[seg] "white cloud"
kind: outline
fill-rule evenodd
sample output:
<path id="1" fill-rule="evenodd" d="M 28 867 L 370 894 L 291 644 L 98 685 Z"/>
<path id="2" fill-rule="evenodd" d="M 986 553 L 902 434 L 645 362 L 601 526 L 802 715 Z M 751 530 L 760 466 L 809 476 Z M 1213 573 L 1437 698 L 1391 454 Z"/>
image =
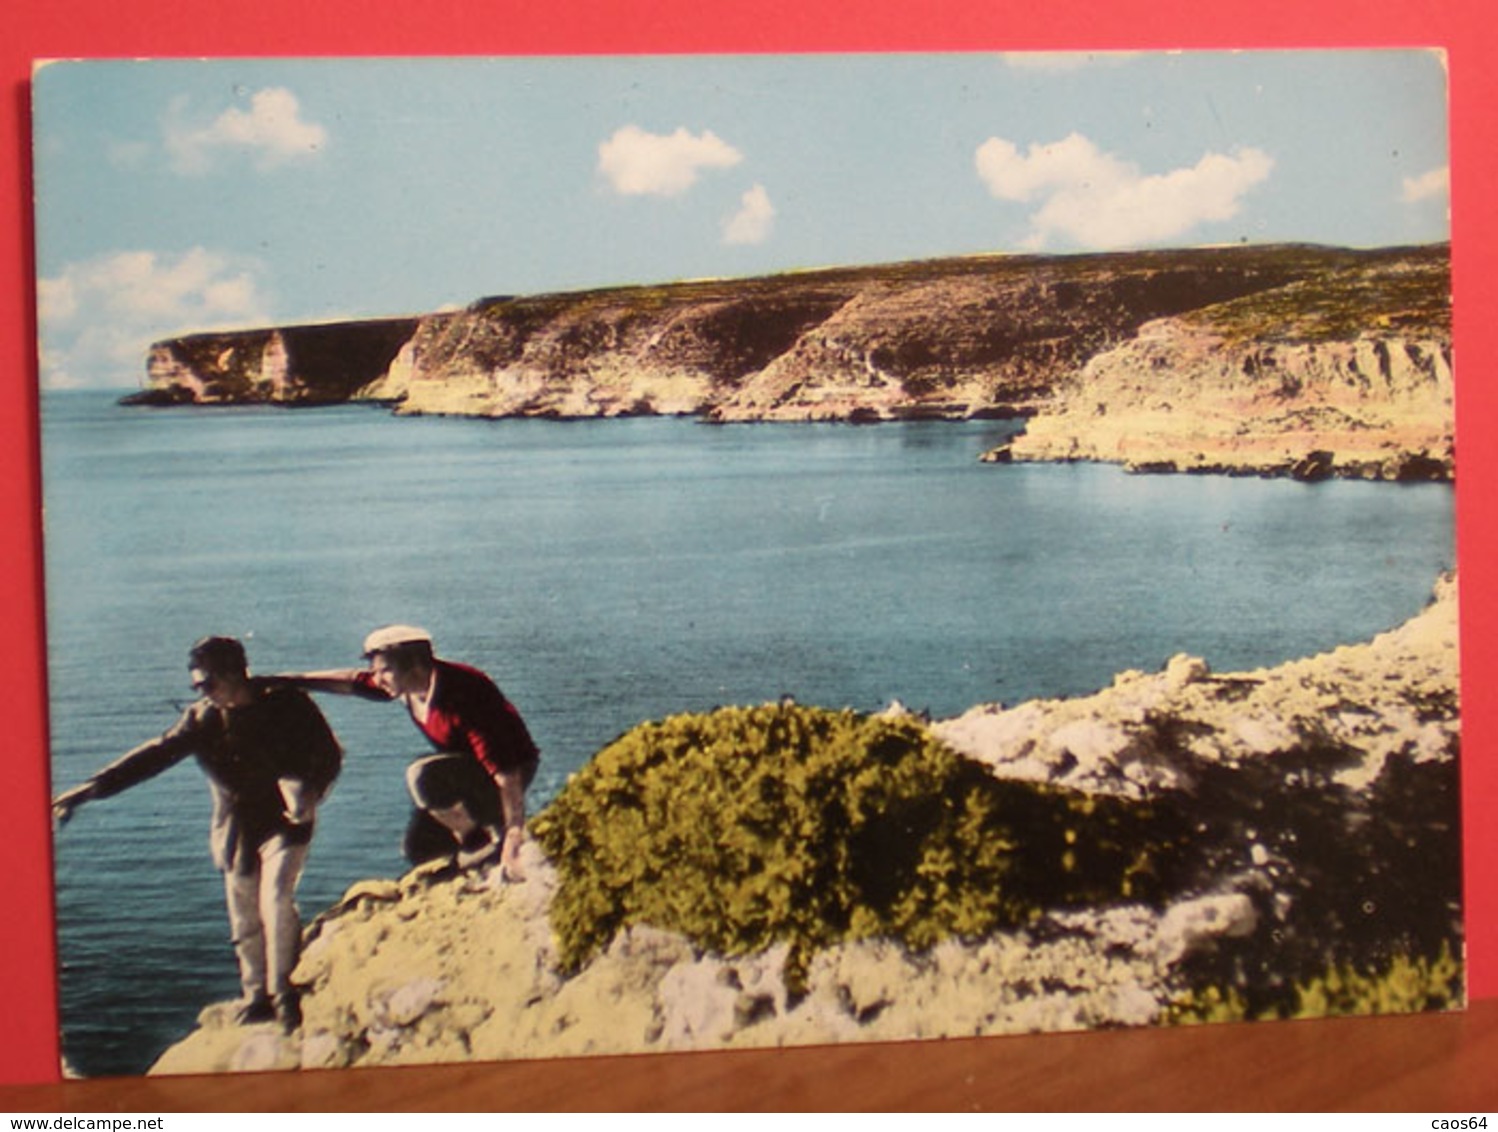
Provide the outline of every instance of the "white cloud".
<path id="1" fill-rule="evenodd" d="M 146 350 L 152 341 L 178 334 L 272 322 L 258 263 L 233 258 L 198 247 L 174 258 L 146 251 L 121 252 L 66 266 L 60 274 L 38 280 L 38 314 L 42 383 L 49 388 L 138 384 L 144 373 Z"/>
<path id="2" fill-rule="evenodd" d="M 700 170 L 730 168 L 743 160 L 742 154 L 710 131 L 694 136 L 683 127 L 668 135 L 653 134 L 629 124 L 619 129 L 598 147 L 598 169 L 617 192 L 628 195 L 678 196 L 696 183 Z"/>
<path id="3" fill-rule="evenodd" d="M 1005 63 L 1015 69 L 1041 72 L 1068 73 L 1099 64 L 1117 64 L 1137 57 L 1141 53 L 1124 51 L 1034 51 L 1030 52 L 1003 52 L 1000 56 Z"/>
<path id="4" fill-rule="evenodd" d="M 1449 194 L 1450 184 L 1449 166 L 1443 166 L 1428 171 L 1416 177 L 1404 178 L 1402 184 L 1402 200 L 1407 203 L 1416 203 L 1432 199 L 1444 198 Z"/>
<path id="5" fill-rule="evenodd" d="M 1074 133 L 1058 142 L 1032 145 L 1024 156 L 1012 142 L 996 137 L 989 138 L 976 150 L 975 163 L 979 177 L 996 198 L 1014 201 L 1028 201 L 1042 191 L 1075 184 L 1099 184 L 1114 183 L 1128 179 L 1128 169 L 1125 163 L 1100 152 L 1092 141 Z"/>
<path id="6" fill-rule="evenodd" d="M 1030 217 L 1031 229 L 1025 243 L 1030 248 L 1044 247 L 1056 236 L 1088 248 L 1120 248 L 1179 238 L 1200 224 L 1230 219 L 1239 212 L 1243 195 L 1268 177 L 1275 163 L 1266 153 L 1249 147 L 1228 155 L 1207 153 L 1196 165 L 1145 176 L 1133 163 L 1102 151 L 1087 138 L 1074 133 L 1056 143 L 1031 145 L 1024 154 L 1011 142 L 994 136 L 977 149 L 974 162 L 979 176 L 992 195 L 1001 200 L 1040 204 Z"/>
<path id="7" fill-rule="evenodd" d="M 726 221 L 723 231 L 724 242 L 731 245 L 761 244 L 767 239 L 771 231 L 776 211 L 763 185 L 757 183 L 743 194 L 738 211 Z"/>
<path id="8" fill-rule="evenodd" d="M 294 94 L 284 88 L 265 88 L 251 95 L 248 109 L 229 107 L 206 125 L 194 125 L 183 120 L 187 112 L 186 100 L 174 101 L 165 125 L 165 139 L 173 167 L 177 172 L 195 174 L 207 172 L 216 152 L 239 151 L 252 155 L 260 168 L 271 168 L 289 161 L 314 155 L 327 144 L 327 131 L 321 126 L 302 119 L 300 106 Z"/>

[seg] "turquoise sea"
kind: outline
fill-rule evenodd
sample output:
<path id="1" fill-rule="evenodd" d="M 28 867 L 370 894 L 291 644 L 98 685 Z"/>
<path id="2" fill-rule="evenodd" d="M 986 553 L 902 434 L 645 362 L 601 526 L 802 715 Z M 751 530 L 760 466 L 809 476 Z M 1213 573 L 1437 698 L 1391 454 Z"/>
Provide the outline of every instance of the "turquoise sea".
<path id="1" fill-rule="evenodd" d="M 125 409 L 101 393 L 47 393 L 42 401 L 53 783 L 61 790 L 170 724 L 188 700 L 185 649 L 210 631 L 242 637 L 256 672 L 355 665 L 366 630 L 389 621 L 418 622 L 434 632 L 440 653 L 485 668 L 520 707 L 544 753 L 533 811 L 601 746 L 636 722 L 676 712 L 794 696 L 803 703 L 877 710 L 893 700 L 948 716 L 980 702 L 1087 693 L 1124 668 L 1156 669 L 1177 651 L 1203 656 L 1218 671 L 1261 666 L 1368 637 L 1413 615 L 1455 556 L 1450 487 L 1128 474 L 1099 465 L 983 465 L 977 456 L 1016 430 L 1007 422 L 708 426 L 681 418 L 572 422 L 397 418 L 380 409 Z M 141 1072 L 192 1025 L 202 1006 L 238 993 L 219 880 L 207 857 L 207 790 L 191 762 L 125 794 L 83 809 L 55 841 L 64 1056 L 85 1075 Z M 398 708 L 325 697 L 320 701 L 347 749 L 346 770 L 322 814 L 300 901 L 309 918 L 359 878 L 398 875 L 406 808 L 401 771 L 424 743 Z"/>

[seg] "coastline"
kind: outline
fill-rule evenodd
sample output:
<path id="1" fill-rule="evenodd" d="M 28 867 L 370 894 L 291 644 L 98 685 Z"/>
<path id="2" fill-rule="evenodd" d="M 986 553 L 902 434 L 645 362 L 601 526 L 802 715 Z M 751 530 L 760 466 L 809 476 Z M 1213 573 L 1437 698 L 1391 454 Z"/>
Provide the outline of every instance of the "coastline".
<path id="1" fill-rule="evenodd" d="M 1455 476 L 1449 247 L 1349 249 L 1280 245 L 1063 256 L 978 257 L 837 269 L 764 278 L 621 287 L 598 291 L 478 300 L 463 310 L 396 319 L 200 334 L 155 343 L 147 360 L 147 387 L 125 401 L 142 405 L 316 405 L 369 401 L 405 414 L 580 419 L 658 415 L 694 416 L 710 422 L 1025 419 L 1026 433 L 988 460 L 1103 460 L 1143 472 L 1180 471 L 1277 476 L 1449 481 Z"/>

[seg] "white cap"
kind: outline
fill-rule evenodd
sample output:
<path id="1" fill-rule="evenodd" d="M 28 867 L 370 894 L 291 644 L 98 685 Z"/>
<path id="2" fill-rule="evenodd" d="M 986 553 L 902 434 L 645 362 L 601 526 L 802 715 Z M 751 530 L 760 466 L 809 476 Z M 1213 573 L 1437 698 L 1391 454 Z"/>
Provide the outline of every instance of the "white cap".
<path id="1" fill-rule="evenodd" d="M 421 642 L 432 644 L 432 635 L 425 630 L 415 626 L 396 624 L 375 629 L 364 639 L 363 652 L 366 657 L 399 645 Z"/>

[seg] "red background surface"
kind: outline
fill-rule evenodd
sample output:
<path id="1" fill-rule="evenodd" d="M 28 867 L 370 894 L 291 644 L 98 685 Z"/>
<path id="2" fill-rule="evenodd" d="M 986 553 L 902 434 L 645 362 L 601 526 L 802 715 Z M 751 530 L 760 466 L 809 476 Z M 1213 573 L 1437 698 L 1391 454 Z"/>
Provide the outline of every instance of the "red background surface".
<path id="1" fill-rule="evenodd" d="M 57 1077 L 40 539 L 28 82 L 33 59 L 66 57 L 537 54 L 1041 49 L 1438 46 L 1449 51 L 1452 109 L 1453 238 L 1459 467 L 1458 534 L 1461 567 L 1467 895 L 1470 989 L 1473 997 L 1498 998 L 1498 886 L 1494 858 L 1498 839 L 1498 716 L 1481 695 L 1495 669 L 1494 629 L 1498 603 L 1485 586 L 1492 572 L 1498 493 L 1498 455 L 1485 440 L 1498 408 L 1482 367 L 1494 353 L 1497 270 L 1490 265 L 1498 233 L 1487 191 L 1498 179 L 1490 127 L 1498 96 L 1498 33 L 1483 0 L 1231 0 L 1052 0 L 1018 6 L 986 0 L 774 0 L 717 5 L 697 0 L 424 0 L 253 0 L 201 6 L 173 0 L 11 0 L 0 15 L 0 74 L 6 98 L 0 114 L 0 625 L 8 630 L 2 667 L 11 674 L 11 730 L 4 741 L 0 820 L 4 850 L 0 877 L 0 1082 L 47 1081 Z"/>

